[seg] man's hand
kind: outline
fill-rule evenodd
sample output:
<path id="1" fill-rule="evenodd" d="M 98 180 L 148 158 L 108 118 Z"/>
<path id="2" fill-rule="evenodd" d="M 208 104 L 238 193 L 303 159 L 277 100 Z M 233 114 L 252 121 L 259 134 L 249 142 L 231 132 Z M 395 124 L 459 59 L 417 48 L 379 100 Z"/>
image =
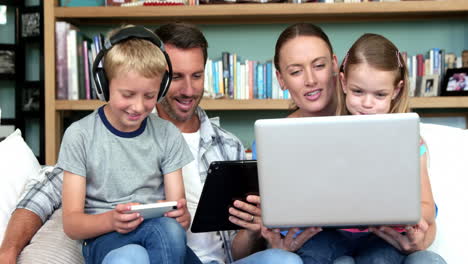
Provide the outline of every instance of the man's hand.
<path id="1" fill-rule="evenodd" d="M 132 205 L 138 205 L 138 203 L 128 203 L 126 204 L 118 204 L 112 212 L 111 216 L 112 226 L 115 231 L 119 233 L 125 234 L 135 230 L 144 219 L 140 215 L 139 213 L 130 213 L 132 214 L 124 213 L 130 210 Z"/>
<path id="2" fill-rule="evenodd" d="M 376 227 L 369 228 L 369 231 L 372 232 L 386 241 L 392 245 L 404 254 L 408 254 L 425 249 L 424 243 L 426 234 L 429 228 L 428 223 L 422 218 L 417 225 L 413 226 L 406 226 L 406 235 L 404 235 L 390 227 L 385 226 L 376 228 Z"/>
<path id="3" fill-rule="evenodd" d="M 261 233 L 262 224 L 261 215 L 262 215 L 260 205 L 260 197 L 256 195 L 250 195 L 246 197 L 247 203 L 239 200 L 234 201 L 234 207 L 229 208 L 229 212 L 231 215 L 229 218 L 230 222 L 242 227 L 249 231 L 250 235 L 260 237 Z"/>
<path id="4" fill-rule="evenodd" d="M 261 233 L 264 238 L 268 241 L 272 248 L 277 248 L 292 252 L 294 252 L 301 248 L 308 240 L 318 233 L 322 231 L 322 228 L 312 227 L 308 228 L 304 230 L 296 236 L 294 235 L 300 230 L 297 228 L 292 228 L 288 230 L 287 236 L 282 236 L 279 229 L 269 229 L 265 227 L 262 227 Z"/>
<path id="5" fill-rule="evenodd" d="M 183 198 L 178 200 L 177 205 L 177 209 L 166 213 L 165 216 L 168 217 L 174 218 L 180 223 L 182 227 L 187 231 L 190 226 L 191 220 L 191 216 L 187 208 L 187 204 L 185 198 L 184 200 Z"/>

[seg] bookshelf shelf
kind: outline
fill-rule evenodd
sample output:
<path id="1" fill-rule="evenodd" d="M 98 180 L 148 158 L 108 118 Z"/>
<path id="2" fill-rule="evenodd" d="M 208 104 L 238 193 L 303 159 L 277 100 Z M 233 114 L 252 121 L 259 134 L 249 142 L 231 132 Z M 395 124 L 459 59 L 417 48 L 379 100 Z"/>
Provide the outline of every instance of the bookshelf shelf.
<path id="1" fill-rule="evenodd" d="M 410 107 L 414 109 L 434 109 L 439 108 L 449 109 L 464 108 L 468 108 L 468 97 L 460 96 L 455 96 L 453 97 L 421 97 L 411 98 L 410 103 Z"/>
<path id="2" fill-rule="evenodd" d="M 288 110 L 291 102 L 289 100 L 259 99 L 249 100 L 213 99 L 203 99 L 200 105 L 203 109 L 208 110 Z M 97 100 L 56 100 L 56 110 L 63 111 L 81 111 L 94 110 L 104 104 L 104 102 Z"/>
<path id="3" fill-rule="evenodd" d="M 305 20 L 326 22 L 324 21 L 377 21 L 400 20 L 468 17 L 468 2 L 463 0 L 446 0 L 442 1 L 423 1 L 386 2 L 338 3 L 331 4 L 321 3 L 313 3 L 293 4 L 287 3 L 265 4 L 204 5 L 192 6 L 131 7 L 124 8 L 120 7 L 55 7 L 55 15 L 57 19 L 84 24 L 112 24 L 124 21 L 131 21 L 135 23 L 154 23 L 171 20 L 182 20 L 197 23 L 233 23 L 237 24 L 241 21 L 247 23 L 296 22 Z"/>
<path id="4" fill-rule="evenodd" d="M 218 5 L 139 7 L 59 7 L 56 1 L 44 1 L 44 8 L 45 82 L 46 164 L 55 164 L 63 130 L 63 118 L 64 112 L 73 111 L 92 111 L 104 103 L 96 100 L 80 100 L 76 101 L 56 100 L 55 85 L 55 26 L 55 21 L 66 21 L 76 25 L 113 25 L 127 23 L 148 25 L 180 20 L 200 24 L 242 24 L 293 23 L 303 21 L 314 22 L 321 22 L 402 21 L 425 20 L 468 19 L 468 1 L 462 0 L 442 0 L 434 1 L 367 2 L 363 3 L 337 3 L 333 4 L 317 3 L 291 4 L 284 3 L 270 4 L 240 4 Z M 218 100 L 202 99 L 201 106 L 207 110 L 287 110 L 290 106 L 290 100 L 230 100 L 226 99 Z M 425 98 L 411 98 L 411 106 L 415 109 L 468 108 L 468 97 L 425 97 Z"/>
<path id="5" fill-rule="evenodd" d="M 226 99 L 203 99 L 201 102 L 201 107 L 206 110 L 287 110 L 290 108 L 291 100 L 271 99 L 236 100 Z M 447 109 L 468 108 L 468 97 L 459 96 L 455 97 L 418 97 L 410 99 L 410 106 L 414 109 L 429 109 L 442 108 Z M 56 110 L 63 111 L 92 111 L 104 104 L 104 102 L 97 100 L 56 100 Z"/>
<path id="6" fill-rule="evenodd" d="M 0 80 L 16 80 L 16 75 L 14 74 L 6 74 L 0 73 Z"/>

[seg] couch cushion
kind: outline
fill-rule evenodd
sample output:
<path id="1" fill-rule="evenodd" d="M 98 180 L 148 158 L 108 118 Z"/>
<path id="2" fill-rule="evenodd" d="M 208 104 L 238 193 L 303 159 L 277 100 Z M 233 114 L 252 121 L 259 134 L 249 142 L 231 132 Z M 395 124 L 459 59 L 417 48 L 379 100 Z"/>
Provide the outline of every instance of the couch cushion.
<path id="1" fill-rule="evenodd" d="M 10 217 L 28 180 L 36 175 L 40 169 L 40 165 L 35 156 L 23 139 L 19 128 L 10 135 L 7 138 L 0 142 L 0 175 L 1 179 L 0 190 L 0 244 L 3 239 L 4 233 Z"/>
<path id="2" fill-rule="evenodd" d="M 429 124 L 421 124 L 421 134 L 425 141 L 428 147 L 428 160 L 429 174 L 434 198 L 439 210 L 436 220 L 437 226 L 437 232 L 436 239 L 430 249 L 440 254 L 447 262 L 452 264 L 463 263 L 468 259 L 468 252 L 465 245 L 465 238 L 468 237 L 468 231 L 465 227 L 468 216 L 468 211 L 467 207 L 468 201 L 468 131 L 456 128 L 445 126 Z"/>
<path id="3" fill-rule="evenodd" d="M 62 208 L 56 210 L 49 220 L 45 223 L 32 239 L 29 245 L 25 247 L 18 259 L 18 264 L 59 264 L 63 263 L 72 264 L 80 264 L 85 262 L 82 255 L 80 242 L 69 238 L 63 231 L 62 216 Z"/>

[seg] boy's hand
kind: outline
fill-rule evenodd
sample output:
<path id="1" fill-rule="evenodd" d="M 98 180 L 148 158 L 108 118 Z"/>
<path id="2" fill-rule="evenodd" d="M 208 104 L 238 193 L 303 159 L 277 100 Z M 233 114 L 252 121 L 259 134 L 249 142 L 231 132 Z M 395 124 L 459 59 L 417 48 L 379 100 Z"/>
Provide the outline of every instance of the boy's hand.
<path id="1" fill-rule="evenodd" d="M 118 204 L 112 212 L 112 223 L 113 229 L 117 232 L 124 234 L 128 233 L 132 231 L 137 228 L 140 223 L 144 220 L 139 213 L 131 213 L 133 214 L 124 213 L 130 210 L 132 205 L 138 205 L 138 203 L 129 203 L 125 204 Z"/>
<path id="2" fill-rule="evenodd" d="M 177 200 L 177 209 L 169 212 L 165 213 L 165 216 L 168 217 L 174 218 L 180 223 L 182 227 L 187 231 L 190 226 L 191 220 L 191 216 L 187 208 L 186 204 L 186 200 L 184 198 Z"/>

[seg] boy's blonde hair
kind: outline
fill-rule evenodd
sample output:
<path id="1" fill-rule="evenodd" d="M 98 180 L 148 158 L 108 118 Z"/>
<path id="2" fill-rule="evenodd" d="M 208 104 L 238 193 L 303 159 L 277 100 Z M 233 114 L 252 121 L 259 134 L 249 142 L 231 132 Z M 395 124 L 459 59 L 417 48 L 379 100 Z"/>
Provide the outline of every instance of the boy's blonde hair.
<path id="1" fill-rule="evenodd" d="M 146 78 L 153 78 L 159 76 L 163 76 L 166 71 L 167 63 L 165 57 L 160 48 L 148 40 L 135 38 L 132 38 L 116 43 L 106 54 L 104 58 L 104 67 L 107 78 L 109 81 L 116 77 L 119 74 L 132 71 L 136 72 Z M 106 37 L 109 39 L 124 28 L 133 27 L 133 25 L 126 25 L 117 29 L 111 30 Z"/>
<path id="2" fill-rule="evenodd" d="M 409 100 L 408 96 L 409 84 L 408 72 L 405 60 L 403 58 L 395 45 L 388 39 L 380 35 L 367 33 L 361 36 L 353 45 L 348 52 L 344 59 L 340 69 L 346 79 L 349 72 L 349 69 L 360 64 L 365 63 L 378 70 L 394 72 L 395 76 L 394 85 L 396 89 L 399 82 L 403 80 L 403 85 L 399 93 L 396 98 L 391 101 L 390 113 L 404 113 L 409 111 Z M 337 85 L 337 98 L 338 102 L 337 115 L 346 115 L 350 114 L 347 109 L 345 99 L 346 96 L 343 91 L 341 85 Z"/>

